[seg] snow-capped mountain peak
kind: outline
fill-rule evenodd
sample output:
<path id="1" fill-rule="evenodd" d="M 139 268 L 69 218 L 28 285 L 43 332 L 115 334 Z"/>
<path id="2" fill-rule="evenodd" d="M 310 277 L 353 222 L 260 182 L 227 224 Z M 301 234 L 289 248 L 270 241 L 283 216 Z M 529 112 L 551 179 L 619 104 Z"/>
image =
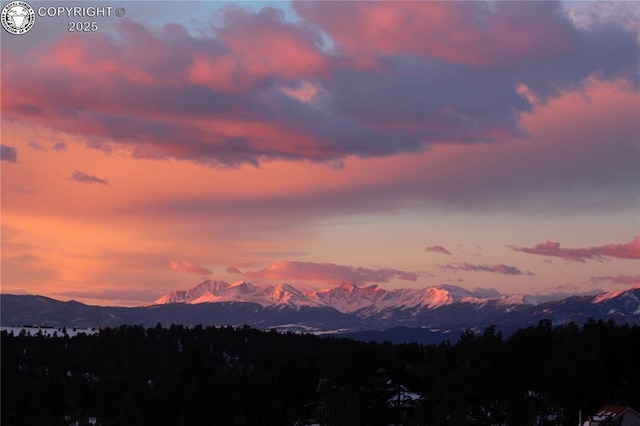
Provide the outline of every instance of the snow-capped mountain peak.
<path id="1" fill-rule="evenodd" d="M 551 319 L 553 324 L 582 323 L 590 318 L 611 320 L 640 325 L 640 287 L 588 296 L 571 296 L 557 300 L 538 301 L 528 295 L 502 295 L 489 289 L 469 291 L 455 286 L 434 286 L 421 289 L 401 289 L 387 290 L 376 285 L 360 287 L 352 284 L 344 284 L 330 289 L 302 291 L 289 284 L 258 286 L 243 281 L 231 284 L 207 280 L 190 289 L 173 292 L 157 300 L 154 306 L 132 308 L 87 306 L 74 301 L 64 302 L 37 296 L 3 295 L 2 318 L 4 324 L 24 322 L 39 324 L 73 325 L 84 324 L 91 327 L 98 325 L 117 325 L 126 322 L 151 326 L 160 323 L 248 325 L 264 328 L 323 333 L 363 332 L 368 340 L 372 336 L 363 330 L 386 330 L 390 332 L 377 338 L 409 339 L 404 331 L 398 331 L 400 338 L 390 331 L 401 327 L 415 328 L 408 334 L 419 339 L 443 339 L 470 328 L 478 331 L 490 324 L 499 324 L 503 333 L 532 325 L 543 319 Z M 191 304 L 200 304 L 197 308 L 184 307 Z"/>
<path id="2" fill-rule="evenodd" d="M 516 294 L 514 295 L 502 296 L 497 298 L 498 304 L 503 305 L 538 305 L 540 302 L 535 296 L 523 294 Z"/>
<path id="3" fill-rule="evenodd" d="M 191 289 L 175 291 L 156 300 L 151 304 L 156 305 L 172 303 L 191 303 L 206 294 L 223 290 L 229 287 L 231 285 L 224 281 L 205 280 Z"/>
<path id="4" fill-rule="evenodd" d="M 619 290 L 610 292 L 607 292 L 596 295 L 592 301 L 592 303 L 597 304 L 602 302 L 606 300 L 616 298 L 626 294 L 632 295 L 630 296 L 635 297 L 629 290 L 640 289 L 640 284 L 637 284 L 630 289 Z"/>
<path id="5" fill-rule="evenodd" d="M 304 294 L 289 284 L 280 284 L 273 286 L 269 286 L 255 293 L 255 301 L 265 306 L 286 306 L 298 309 L 302 306 L 323 306 L 322 304 L 308 299 Z"/>
<path id="6" fill-rule="evenodd" d="M 389 309 L 433 309 L 455 303 L 480 303 L 490 299 L 478 297 L 473 293 L 463 288 L 446 284 L 418 289 L 401 289 L 387 290 L 377 285 L 359 286 L 349 283 L 344 283 L 338 286 L 305 293 L 288 284 L 281 284 L 259 287 L 245 281 L 241 281 L 231 284 L 221 281 L 213 281 L 207 280 L 188 290 L 175 291 L 156 300 L 153 304 L 182 303 L 192 304 L 218 302 L 248 302 L 257 303 L 264 307 L 271 306 L 286 306 L 297 309 L 303 306 L 330 307 L 344 313 L 361 312 L 365 315 Z M 511 305 L 529 303 L 523 298 L 510 297 L 504 304 Z"/>
<path id="7" fill-rule="evenodd" d="M 315 291 L 307 295 L 308 298 L 328 306 L 332 307 L 341 312 L 346 313 L 351 313 L 370 306 L 385 298 L 389 292 L 376 285 L 372 285 L 365 287 L 359 287 L 353 284 L 345 283 L 337 287 Z"/>
<path id="8" fill-rule="evenodd" d="M 441 285 L 439 286 L 427 287 L 419 292 L 421 303 L 425 306 L 433 308 L 457 302 L 466 301 L 470 298 L 474 298 L 472 293 L 462 288 L 451 285 Z"/>
<path id="9" fill-rule="evenodd" d="M 602 293 L 594 297 L 591 302 L 593 305 L 605 306 L 610 314 L 621 313 L 636 315 L 640 315 L 640 284 L 638 284 L 629 289 Z"/>
<path id="10" fill-rule="evenodd" d="M 156 300 L 153 305 L 176 303 L 194 304 L 220 302 L 236 302 L 255 303 L 265 307 L 286 307 L 298 310 L 302 307 L 330 307 L 344 314 L 356 314 L 360 319 L 378 315 L 389 315 L 393 312 L 403 312 L 408 315 L 417 315 L 421 312 L 431 311 L 456 304 L 471 305 L 476 309 L 483 309 L 488 306 L 495 306 L 508 311 L 528 306 L 535 306 L 541 303 L 536 296 L 519 294 L 483 297 L 479 294 L 454 285 L 445 284 L 418 289 L 398 289 L 388 290 L 376 285 L 360 286 L 350 283 L 306 293 L 289 284 L 281 284 L 265 286 L 257 286 L 244 281 L 240 281 L 230 284 L 223 281 L 206 280 L 188 290 L 175 291 Z M 601 306 L 608 311 L 636 313 L 640 304 L 637 294 L 640 285 L 631 289 L 600 294 L 592 298 L 592 304 Z"/>
<path id="11" fill-rule="evenodd" d="M 257 303 L 264 307 L 271 306 L 287 306 L 298 309 L 302 306 L 326 306 L 323 304 L 309 299 L 301 292 L 288 284 L 281 284 L 265 287 L 259 287 L 244 281 L 240 281 L 230 284 L 223 281 L 214 281 L 206 280 L 191 289 L 175 291 L 160 298 L 153 302 L 153 305 L 160 305 L 172 303 L 198 304 L 203 303 L 226 302 L 242 302 Z"/>

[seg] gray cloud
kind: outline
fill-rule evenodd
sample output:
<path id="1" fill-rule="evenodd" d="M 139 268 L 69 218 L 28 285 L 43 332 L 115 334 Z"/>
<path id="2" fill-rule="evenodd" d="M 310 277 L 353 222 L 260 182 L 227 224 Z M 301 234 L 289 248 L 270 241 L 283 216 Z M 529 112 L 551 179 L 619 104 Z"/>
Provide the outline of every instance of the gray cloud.
<path id="1" fill-rule="evenodd" d="M 14 147 L 9 146 L 1 143 L 0 148 L 0 160 L 14 163 L 17 162 L 17 149 Z"/>
<path id="2" fill-rule="evenodd" d="M 34 150 L 46 152 L 48 151 L 48 149 L 39 143 L 34 141 L 29 141 L 29 147 Z"/>
<path id="3" fill-rule="evenodd" d="M 475 264 L 463 263 L 461 264 L 453 264 L 439 265 L 438 268 L 448 272 L 468 271 L 475 272 L 488 272 L 509 275 L 535 275 L 530 272 L 522 272 L 518 267 L 502 264 L 491 265 L 483 264 Z"/>
<path id="4" fill-rule="evenodd" d="M 69 179 L 77 182 L 84 183 L 92 184 L 94 183 L 104 185 L 109 185 L 109 182 L 103 179 L 93 175 L 88 174 L 84 172 L 75 169 L 73 173 Z"/>

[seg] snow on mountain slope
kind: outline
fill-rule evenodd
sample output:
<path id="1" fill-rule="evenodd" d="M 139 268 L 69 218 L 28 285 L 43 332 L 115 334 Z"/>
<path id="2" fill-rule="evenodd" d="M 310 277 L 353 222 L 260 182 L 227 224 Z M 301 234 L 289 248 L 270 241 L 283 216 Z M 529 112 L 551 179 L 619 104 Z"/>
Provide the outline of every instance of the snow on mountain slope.
<path id="1" fill-rule="evenodd" d="M 501 298 L 481 298 L 474 293 L 460 287 L 449 285 L 432 286 L 421 289 L 403 289 L 387 290 L 376 285 L 361 287 L 347 283 L 335 287 L 304 293 L 289 284 L 282 284 L 259 287 L 243 281 L 231 284 L 221 281 L 213 281 L 207 280 L 189 290 L 175 291 L 156 300 L 153 304 L 182 303 L 193 304 L 217 302 L 250 302 L 259 304 L 264 307 L 273 306 L 287 306 L 298 310 L 301 306 L 322 307 L 331 307 L 342 313 L 352 313 L 357 312 L 362 316 L 372 315 L 383 310 L 396 309 L 433 309 L 455 303 L 469 303 L 482 304 L 489 300 L 500 299 L 503 305 L 531 304 L 533 302 L 522 296 L 505 296 Z"/>
<path id="2" fill-rule="evenodd" d="M 206 280 L 188 290 L 179 290 L 163 296 L 151 303 L 155 305 L 173 303 L 190 303 L 206 294 L 219 291 L 229 287 L 229 282 Z"/>
<path id="3" fill-rule="evenodd" d="M 636 315 L 640 315 L 640 284 L 629 289 L 598 294 L 592 299 L 591 303 L 600 306 L 606 306 L 609 314 L 620 313 Z"/>
<path id="4" fill-rule="evenodd" d="M 541 302 L 534 296 L 521 294 L 517 294 L 513 295 L 503 296 L 497 299 L 497 303 L 500 305 L 537 305 Z"/>
<path id="5" fill-rule="evenodd" d="M 595 304 L 600 303 L 606 300 L 615 298 L 626 295 L 624 293 L 631 295 L 631 297 L 635 297 L 633 294 L 632 290 L 636 290 L 640 289 L 640 284 L 638 284 L 633 287 L 629 289 L 615 291 L 603 293 L 596 295 L 592 301 Z"/>
<path id="6" fill-rule="evenodd" d="M 309 299 L 317 301 L 327 306 L 330 306 L 343 313 L 351 313 L 370 306 L 383 299 L 390 293 L 376 285 L 361 287 L 346 283 L 337 287 L 316 291 L 306 295 Z"/>
<path id="7" fill-rule="evenodd" d="M 302 306 L 326 306 L 326 305 L 318 301 L 311 299 L 295 288 L 288 284 L 281 284 L 274 286 L 269 286 L 255 293 L 256 300 L 267 301 L 271 301 L 270 305 L 283 306 L 288 306 L 292 308 L 298 309 Z"/>
<path id="8" fill-rule="evenodd" d="M 384 330 L 406 327 L 418 329 L 422 340 L 425 329 L 435 333 L 437 338 L 445 338 L 448 333 L 456 334 L 464 329 L 480 330 L 489 324 L 498 324 L 505 334 L 548 318 L 555 325 L 571 323 L 582 324 L 590 318 L 615 321 L 619 323 L 640 324 L 640 287 L 589 296 L 571 296 L 560 300 L 532 303 L 527 295 L 498 296 L 494 293 L 483 292 L 488 297 L 453 286 L 439 286 L 416 289 L 386 290 L 374 285 L 361 288 L 350 284 L 328 289 L 305 293 L 288 284 L 257 286 L 244 282 L 229 284 L 224 282 L 204 281 L 191 289 L 175 292 L 158 299 L 154 305 L 134 308 L 90 306 L 73 301 L 64 302 L 39 296 L 2 295 L 1 320 L 3 324 L 45 324 L 57 326 L 92 327 L 103 325 L 136 324 L 153 325 L 175 323 L 187 325 L 250 325 L 265 329 L 270 327 L 297 331 L 304 330 L 324 333 L 351 330 Z M 233 302 L 254 302 L 250 304 Z M 336 308 L 349 312 L 339 312 Z"/>
<path id="9" fill-rule="evenodd" d="M 470 292 L 460 287 L 449 285 L 440 285 L 442 286 L 428 287 L 422 290 L 417 293 L 420 301 L 420 305 L 430 308 L 435 308 L 441 306 L 448 305 L 456 302 L 475 301 L 475 296 Z"/>
<path id="10" fill-rule="evenodd" d="M 242 281 L 231 284 L 221 281 L 214 282 L 207 280 L 189 290 L 182 290 L 173 292 L 154 301 L 152 305 L 159 305 L 171 303 L 179 303 L 194 304 L 220 302 L 244 302 L 257 303 L 264 307 L 271 306 L 288 306 L 297 310 L 302 306 L 326 306 L 326 304 L 309 299 L 301 292 L 288 284 L 280 284 L 275 286 L 261 287 Z"/>
<path id="11" fill-rule="evenodd" d="M 288 284 L 282 284 L 260 287 L 244 281 L 240 281 L 232 284 L 222 281 L 206 280 L 188 290 L 175 291 L 156 300 L 152 305 L 161 305 L 173 303 L 196 304 L 218 302 L 249 302 L 258 304 L 264 307 L 287 307 L 298 310 L 302 307 L 330 307 L 344 314 L 356 314 L 360 319 L 395 310 L 406 311 L 413 315 L 455 304 L 465 304 L 481 309 L 489 305 L 499 306 L 507 312 L 522 306 L 535 306 L 541 303 L 534 295 L 508 295 L 497 297 L 482 297 L 476 293 L 454 285 L 445 285 L 431 286 L 421 289 L 401 289 L 387 290 L 377 285 L 361 286 L 345 283 L 335 287 L 305 293 Z M 630 289 L 610 292 L 593 296 L 591 303 L 608 312 L 616 312 L 634 315 L 640 314 L 640 284 Z"/>
<path id="12" fill-rule="evenodd" d="M 250 283 L 240 281 L 218 290 L 213 290 L 203 294 L 199 297 L 191 301 L 190 303 L 195 304 L 213 302 L 254 302 L 254 294 L 260 290 L 259 288 Z"/>

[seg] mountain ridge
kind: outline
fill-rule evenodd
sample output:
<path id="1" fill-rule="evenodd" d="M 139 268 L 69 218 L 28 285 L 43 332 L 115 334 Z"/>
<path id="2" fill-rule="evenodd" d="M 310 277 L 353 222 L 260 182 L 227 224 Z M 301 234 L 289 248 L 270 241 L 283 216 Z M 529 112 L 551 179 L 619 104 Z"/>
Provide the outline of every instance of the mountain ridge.
<path id="1" fill-rule="evenodd" d="M 479 293 L 449 284 L 434 285 L 419 289 L 399 289 L 387 290 L 375 284 L 361 287 L 350 283 L 343 283 L 337 286 L 304 293 L 287 283 L 262 287 L 241 280 L 232 284 L 222 281 L 205 280 L 188 290 L 178 290 L 156 299 L 151 305 L 171 303 L 180 303 L 193 304 L 224 301 L 249 302 L 257 303 L 264 307 L 285 304 L 293 308 L 304 306 L 324 306 L 331 307 L 343 313 L 351 313 L 363 310 L 375 312 L 391 308 L 412 308 L 420 306 L 431 309 L 454 303 L 481 303 L 491 300 L 499 300 L 505 305 L 528 304 L 538 304 L 534 297 L 526 295 L 503 295 L 495 297 L 483 297 Z M 237 288 L 243 288 L 242 295 L 232 291 Z"/>
<path id="2" fill-rule="evenodd" d="M 526 303 L 527 297 L 511 296 L 482 298 L 470 291 L 453 286 L 435 286 L 419 290 L 386 290 L 376 286 L 359 287 L 352 284 L 347 284 L 323 291 L 315 291 L 306 295 L 287 284 L 259 287 L 242 281 L 232 284 L 221 282 L 208 282 L 197 289 L 182 290 L 176 295 L 166 295 L 156 301 L 179 300 L 181 296 L 200 303 L 169 302 L 137 307 L 109 307 L 85 305 L 75 301 L 65 302 L 43 296 L 14 295 L 2 294 L 0 316 L 2 326 L 40 324 L 56 327 L 85 327 L 118 326 L 125 324 L 140 324 L 146 326 L 178 324 L 185 326 L 251 326 L 255 328 L 320 334 L 341 335 L 356 338 L 389 340 L 392 328 L 403 332 L 391 339 L 424 343 L 435 343 L 458 336 L 464 330 L 480 331 L 487 326 L 495 324 L 504 335 L 547 319 L 555 325 L 586 322 L 589 318 L 640 325 L 640 286 L 589 296 L 572 296 L 561 300 L 539 303 Z"/>

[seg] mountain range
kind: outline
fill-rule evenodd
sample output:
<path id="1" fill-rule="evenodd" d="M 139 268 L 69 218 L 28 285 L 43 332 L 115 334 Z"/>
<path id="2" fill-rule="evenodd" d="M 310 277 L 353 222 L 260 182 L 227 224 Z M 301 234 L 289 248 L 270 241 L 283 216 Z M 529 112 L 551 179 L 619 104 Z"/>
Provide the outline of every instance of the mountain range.
<path id="1" fill-rule="evenodd" d="M 288 284 L 258 286 L 242 281 L 231 284 L 223 281 L 206 280 L 190 289 L 171 292 L 148 305 L 133 308 L 92 306 L 73 301 L 64 302 L 42 296 L 2 295 L 0 316 L 2 325 L 45 324 L 51 326 L 81 327 L 114 326 L 125 324 L 142 324 L 149 327 L 160 324 L 250 326 L 258 328 L 342 335 L 365 340 L 383 340 L 395 342 L 414 341 L 425 343 L 435 343 L 447 338 L 456 340 L 464 328 L 479 331 L 492 323 L 505 334 L 526 326 L 536 324 L 543 319 L 551 320 L 553 324 L 582 323 L 590 318 L 612 320 L 618 323 L 640 324 L 640 284 L 628 289 L 588 296 L 572 296 L 561 300 L 542 302 L 532 295 L 490 296 L 452 285 L 431 286 L 421 289 L 403 289 L 387 290 L 377 285 L 361 286 L 346 284 L 327 289 L 303 292 Z"/>

